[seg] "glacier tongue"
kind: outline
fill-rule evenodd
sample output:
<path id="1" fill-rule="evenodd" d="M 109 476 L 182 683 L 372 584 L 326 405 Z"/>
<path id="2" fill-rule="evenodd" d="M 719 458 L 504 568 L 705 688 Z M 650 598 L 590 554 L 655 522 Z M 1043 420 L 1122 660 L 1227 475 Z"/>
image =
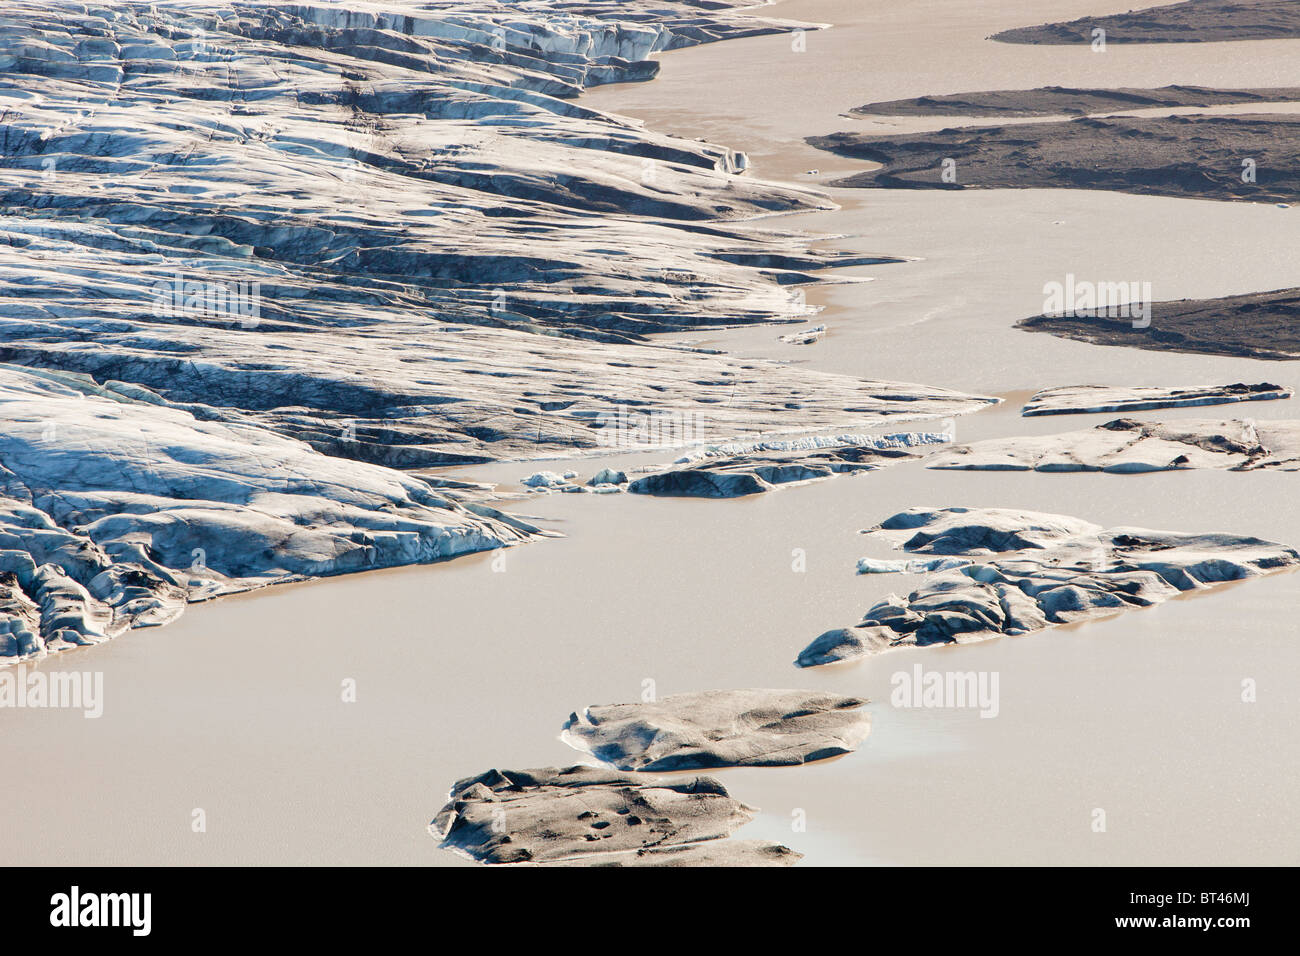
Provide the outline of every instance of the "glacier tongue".
<path id="1" fill-rule="evenodd" d="M 813 237 L 755 224 L 760 216 L 830 207 L 821 193 L 742 177 L 748 161 L 729 149 L 650 132 L 640 122 L 587 109 L 574 99 L 590 85 L 654 77 L 656 51 L 794 28 L 713 3 L 429 2 L 126 2 L 109 5 L 33 0 L 0 11 L 0 396 L 2 659 L 30 658 L 175 617 L 186 602 L 279 581 L 436 559 L 516 543 L 538 530 L 490 508 L 440 497 L 429 482 L 396 471 L 509 458 L 551 458 L 634 442 L 642 418 L 704 424 L 708 441 L 753 440 L 770 431 L 843 429 L 903 415 L 943 417 L 981 408 L 987 401 L 938 388 L 864 381 L 647 341 L 648 334 L 802 319 L 813 312 L 795 290 L 832 266 L 896 261 L 814 250 Z"/>
<path id="2" fill-rule="evenodd" d="M 643 343 L 646 334 L 797 318 L 812 311 L 792 290 L 826 267 L 865 260 L 811 250 L 809 237 L 726 221 L 830 206 L 821 194 L 735 175 L 745 164 L 727 149 L 650 132 L 637 122 L 584 108 L 572 99 L 590 83 L 652 76 L 654 50 L 789 28 L 779 23 L 683 3 L 508 3 L 124 4 L 110 9 L 49 1 L 10 14 L 0 37 L 0 104 L 7 113 L 0 171 L 0 359 L 144 386 L 168 400 L 303 438 L 324 452 L 403 468 L 541 456 L 600 445 L 599 419 L 627 409 L 683 415 L 707 405 L 719 441 L 791 423 L 828 428 L 895 414 L 905 398 L 910 412 L 947 415 L 978 406 L 942 389 L 890 386 Z"/>
<path id="3" fill-rule="evenodd" d="M 71 375 L 51 375 L 0 365 L 0 662 L 44 657 L 49 652 L 103 640 L 132 626 L 167 623 L 191 601 L 290 580 L 434 560 L 519 543 L 537 532 L 525 523 L 478 513 L 438 495 L 422 480 L 374 465 L 319 454 L 308 445 L 253 426 L 200 421 L 185 411 L 113 396 Z"/>

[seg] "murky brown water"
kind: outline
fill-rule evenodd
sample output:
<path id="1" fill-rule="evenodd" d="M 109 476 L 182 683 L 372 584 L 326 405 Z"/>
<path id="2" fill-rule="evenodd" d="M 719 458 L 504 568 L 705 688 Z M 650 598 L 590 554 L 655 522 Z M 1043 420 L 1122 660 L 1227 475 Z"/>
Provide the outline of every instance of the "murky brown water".
<path id="1" fill-rule="evenodd" d="M 815 687 L 872 697 L 873 733 L 858 754 L 810 768 L 721 772 L 735 794 L 763 811 L 740 835 L 780 839 L 817 863 L 1299 863 L 1298 575 L 1276 575 L 1097 623 L 971 646 L 896 653 L 858 664 L 798 672 L 789 661 L 820 630 L 854 623 L 874 600 L 917 579 L 852 574 L 858 556 L 888 554 L 856 532 L 913 504 L 1023 507 L 1072 514 L 1104 524 L 1249 533 L 1300 545 L 1295 474 L 1188 473 L 1133 476 L 933 472 L 908 463 L 885 471 L 726 502 L 576 495 L 535 496 L 518 505 L 568 536 L 509 551 L 499 572 L 491 555 L 287 587 L 191 609 L 179 623 L 60 657 L 57 666 L 105 672 L 105 714 L 97 721 L 64 711 L 0 711 L 0 745 L 11 824 L 0 834 L 0 860 L 19 863 L 383 863 L 463 865 L 422 832 L 454 778 L 485 770 L 577 761 L 556 736 L 567 713 L 586 704 L 634 700 L 649 679 L 660 694 L 725 687 Z M 1087 381 L 1168 385 L 1266 379 L 1298 384 L 1297 365 L 1105 349 L 1010 330 L 1013 320 L 1037 311 L 1049 277 L 1148 278 L 1159 297 L 1219 295 L 1295 284 L 1296 210 L 1064 191 L 846 194 L 844 211 L 802 218 L 807 229 L 854 234 L 842 247 L 923 257 L 923 261 L 859 271 L 877 280 L 827 293 L 829 336 L 815 347 L 780 346 L 772 328 L 710 336 L 729 348 L 857 374 L 1009 395 L 1013 402 L 957 423 L 960 439 L 1085 427 L 1104 416 L 1020 420 L 1017 402 L 1038 387 Z M 981 38 L 1008 26 L 1128 9 L 1131 3 L 796 0 L 774 14 L 841 23 L 793 55 L 787 38 L 761 38 L 668 55 L 654 84 L 598 90 L 587 102 L 752 151 L 760 174 L 780 177 L 832 161 L 798 144 L 802 136 L 846 127 L 838 112 L 863 102 L 929 93 L 1042 85 L 1280 85 L 1294 79 L 1295 43 L 1214 44 L 1085 51 L 986 44 Z M 1001 714 L 890 708 L 890 674 L 921 662 L 927 669 L 997 671 Z M 1295 416 L 1294 401 L 1166 413 L 1162 416 Z M 535 466 L 497 465 L 468 474 L 510 483 Z M 1258 681 L 1258 702 L 1240 701 L 1244 678 Z M 207 833 L 191 832 L 192 809 L 206 810 Z M 343 680 L 356 680 L 357 702 L 340 701 Z M 1106 810 L 1107 833 L 1092 832 L 1094 809 Z M 791 570 L 796 548 L 806 555 L 806 572 Z"/>

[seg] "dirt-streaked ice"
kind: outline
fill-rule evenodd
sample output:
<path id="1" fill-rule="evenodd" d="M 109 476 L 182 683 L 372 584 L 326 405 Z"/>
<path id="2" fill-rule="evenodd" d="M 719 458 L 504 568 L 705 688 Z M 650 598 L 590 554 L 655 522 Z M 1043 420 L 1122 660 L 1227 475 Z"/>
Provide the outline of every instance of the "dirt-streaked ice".
<path id="1" fill-rule="evenodd" d="M 252 425 L 205 420 L 186 409 L 143 399 L 137 390 L 101 387 L 82 376 L 0 367 L 0 663 L 41 658 L 54 651 L 99 642 L 134 626 L 164 624 L 180 614 L 186 603 L 290 580 L 429 561 L 515 544 L 539 533 L 534 527 L 480 504 L 460 504 L 441 496 L 421 480 L 381 466 L 323 455 L 307 444 Z"/>
<path id="2" fill-rule="evenodd" d="M 1108 529 L 1073 517 L 1007 509 L 950 507 L 941 509 L 913 508 L 884 520 L 874 533 L 905 537 L 902 547 L 910 553 L 985 558 L 932 576 L 907 596 L 892 595 L 870 608 L 859 625 L 824 632 L 799 654 L 796 665 L 808 667 L 872 655 L 899 647 L 978 642 L 1004 635 L 1021 635 L 1052 626 L 1095 619 L 1164 602 L 1176 594 L 1299 567 L 1300 551 L 1254 537 L 1225 534 L 1189 534 L 1133 528 Z"/>
<path id="3" fill-rule="evenodd" d="M 661 772 L 743 766 L 795 766 L 852 752 L 870 732 L 870 714 L 862 709 L 867 700 L 809 691 L 749 689 L 696 692 L 625 704 L 593 705 L 571 715 L 563 727 L 562 740 L 619 770 Z"/>
<path id="4" fill-rule="evenodd" d="M 170 621 L 186 602 L 278 581 L 443 558 L 521 541 L 536 529 L 468 500 L 450 482 L 391 471 L 622 447 L 625 413 L 701 422 L 710 440 L 752 439 L 773 430 L 845 428 L 900 416 L 947 416 L 981 408 L 983 401 L 943 389 L 872 382 L 646 341 L 648 333 L 803 319 L 814 310 L 792 291 L 829 266 L 896 261 L 813 250 L 811 236 L 735 226 L 732 221 L 833 205 L 819 192 L 742 177 L 748 161 L 730 149 L 654 133 L 636 121 L 587 109 L 574 100 L 588 86 L 655 76 L 654 52 L 720 39 L 791 30 L 794 25 L 681 2 L 586 5 L 540 2 L 123 3 L 103 6 L 35 0 L 0 13 L 0 400 L 6 509 L 0 663 L 102 639 L 130 626 Z"/>
<path id="5" fill-rule="evenodd" d="M 491 771 L 457 782 L 429 828 L 445 849 L 455 850 L 481 862 L 496 864 L 672 865 L 790 865 L 801 856 L 778 844 L 761 841 L 727 841 L 726 836 L 752 819 L 756 810 L 732 798 L 721 782 L 709 777 L 659 777 L 575 766 L 518 771 Z"/>
<path id="6" fill-rule="evenodd" d="M 1025 417 L 1048 415 L 1138 411 L 1166 408 L 1226 404 L 1241 402 L 1287 399 L 1293 397 L 1294 389 L 1267 383 L 1249 384 L 1236 383 L 1222 386 L 1178 387 L 1144 386 L 1127 387 L 1095 385 L 1062 386 L 1039 390 L 1021 410 Z"/>
<path id="7" fill-rule="evenodd" d="M 1300 421 L 1279 419 L 1239 420 L 1176 420 L 1165 422 L 1144 422 L 1131 419 L 1117 419 L 1091 428 L 1049 435 L 990 439 L 944 449 L 927 460 L 927 467 L 936 469 L 1061 472 L 1098 472 L 1132 474 L 1199 468 L 1247 471 L 1262 469 L 1289 471 L 1300 469 Z"/>

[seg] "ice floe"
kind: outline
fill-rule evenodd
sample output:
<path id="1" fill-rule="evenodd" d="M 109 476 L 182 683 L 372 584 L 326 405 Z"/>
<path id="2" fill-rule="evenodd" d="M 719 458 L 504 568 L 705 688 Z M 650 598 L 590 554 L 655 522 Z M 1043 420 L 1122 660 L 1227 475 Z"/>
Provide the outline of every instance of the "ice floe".
<path id="1" fill-rule="evenodd" d="M 870 730 L 870 714 L 861 709 L 868 701 L 811 691 L 754 689 L 686 693 L 638 703 L 592 706 L 570 716 L 563 729 L 562 740 L 621 770 L 659 772 L 743 766 L 792 766 L 849 753 L 864 741 Z"/>
<path id="2" fill-rule="evenodd" d="M 622 866 L 667 865 L 790 865 L 801 855 L 768 841 L 734 841 L 725 838 L 753 818 L 756 810 L 734 799 L 714 778 L 677 776 L 666 778 L 577 766 L 518 771 L 492 771 L 456 782 L 429 830 L 445 847 L 487 864 L 566 864 Z"/>
<path id="3" fill-rule="evenodd" d="M 1041 390 L 1032 397 L 1022 410 L 1023 416 L 1123 412 L 1292 398 L 1294 389 L 1267 383 L 1250 385 L 1236 383 L 1224 386 L 1180 387 L 1124 387 L 1095 385 L 1063 386 Z"/>
<path id="4" fill-rule="evenodd" d="M 900 647 L 977 642 L 1004 635 L 1020 635 L 1057 625 L 1091 620 L 1158 604 L 1178 594 L 1300 567 L 1300 553 L 1293 548 L 1257 538 L 1220 533 L 1194 534 L 1131 528 L 1106 528 L 1073 517 L 1015 510 L 952 507 L 942 509 L 914 508 L 887 519 L 873 533 L 905 538 L 902 547 L 911 553 L 983 558 L 933 576 L 907 596 L 891 595 L 870 608 L 859 625 L 824 632 L 799 654 L 796 665 L 808 667 L 868 656 Z"/>
<path id="5" fill-rule="evenodd" d="M 1092 428 L 1050 435 L 991 439 L 944 449 L 927 460 L 927 467 L 939 469 L 1062 472 L 1102 472 L 1126 474 L 1201 468 L 1247 471 L 1266 469 L 1290 471 L 1300 469 L 1300 420 L 1179 420 L 1167 422 L 1144 422 L 1120 418 Z"/>

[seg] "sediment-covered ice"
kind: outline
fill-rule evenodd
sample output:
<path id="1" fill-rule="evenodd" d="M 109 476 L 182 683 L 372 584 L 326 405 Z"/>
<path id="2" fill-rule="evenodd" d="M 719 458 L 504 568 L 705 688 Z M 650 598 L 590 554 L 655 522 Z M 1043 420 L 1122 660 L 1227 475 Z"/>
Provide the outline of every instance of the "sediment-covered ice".
<path id="1" fill-rule="evenodd" d="M 664 865 L 788 865 L 797 861 L 799 855 L 770 841 L 728 841 L 729 833 L 753 819 L 756 810 L 732 798 L 723 785 L 711 777 L 659 777 L 580 766 L 519 771 L 492 771 L 457 782 L 429 828 L 443 847 L 491 864 Z"/>
<path id="2" fill-rule="evenodd" d="M 549 865 L 565 867 L 780 867 L 794 865 L 803 855 L 771 841 L 726 839 L 651 847 L 556 861 Z"/>
<path id="3" fill-rule="evenodd" d="M 1192 534 L 1132 528 L 1109 529 L 1072 517 L 1014 510 L 952 507 L 940 509 L 914 508 L 887 519 L 873 533 L 904 538 L 902 547 L 911 553 L 975 558 L 969 565 L 935 574 L 907 596 L 892 595 L 871 607 L 859 625 L 824 632 L 799 654 L 796 665 L 808 667 L 872 655 L 898 647 L 977 642 L 1004 635 L 1020 635 L 1056 625 L 1091 620 L 1158 604 L 1180 593 L 1300 567 L 1300 553 L 1293 548 L 1256 538 L 1219 533 Z"/>
<path id="4" fill-rule="evenodd" d="M 942 432 L 909 432 L 883 435 L 859 434 L 847 434 L 830 436 L 814 435 L 791 438 L 776 438 L 749 443 L 731 442 L 708 445 L 693 449 L 675 460 L 674 464 L 687 464 L 709 459 L 731 458 L 771 452 L 790 452 L 811 451 L 849 447 L 883 450 L 911 449 L 921 446 L 947 443 L 953 439 L 950 430 Z M 977 400 L 984 404 L 995 404 L 999 399 L 984 398 Z"/>
<path id="5" fill-rule="evenodd" d="M 1181 387 L 1161 387 L 1155 386 L 1125 387 L 1094 385 L 1063 386 L 1038 391 L 1022 409 L 1022 416 L 1122 412 L 1255 401 L 1286 399 L 1294 395 L 1293 389 L 1268 383 L 1253 384 L 1237 383 L 1223 386 Z"/>
<path id="6" fill-rule="evenodd" d="M 676 467 L 635 478 L 626 487 L 630 493 L 674 497 L 736 498 L 769 491 L 778 486 L 830 477 L 836 474 L 872 471 L 894 461 L 915 457 L 909 452 L 899 449 L 880 449 L 857 446 L 814 452 L 767 453 L 715 459 L 705 459 L 698 463 Z"/>
<path id="7" fill-rule="evenodd" d="M 602 468 L 588 481 L 588 485 L 593 487 L 606 486 L 616 486 L 624 484 L 628 481 L 627 475 L 623 471 L 609 468 Z"/>
<path id="8" fill-rule="evenodd" d="M 780 486 L 845 474 L 853 474 L 876 470 L 891 463 L 917 457 L 912 449 L 950 441 L 952 433 L 920 432 L 881 436 L 849 435 L 766 441 L 755 443 L 727 443 L 695 449 L 662 470 L 653 469 L 628 483 L 627 490 L 633 493 L 675 497 L 731 498 L 766 492 Z"/>
<path id="9" fill-rule="evenodd" d="M 1300 420 L 1179 420 L 1167 422 L 1144 422 L 1128 419 L 1119 419 L 1090 428 L 1051 435 L 991 439 L 945 449 L 926 460 L 927 467 L 939 469 L 1067 472 L 1087 471 L 1126 474 L 1200 468 L 1246 471 L 1266 469 L 1289 471 L 1300 469 Z"/>
<path id="10" fill-rule="evenodd" d="M 562 740 L 623 771 L 662 772 L 744 766 L 794 766 L 851 752 L 865 740 L 870 730 L 870 714 L 862 709 L 867 700 L 808 691 L 755 689 L 687 693 L 639 703 L 591 706 L 570 716 L 563 728 Z"/>

